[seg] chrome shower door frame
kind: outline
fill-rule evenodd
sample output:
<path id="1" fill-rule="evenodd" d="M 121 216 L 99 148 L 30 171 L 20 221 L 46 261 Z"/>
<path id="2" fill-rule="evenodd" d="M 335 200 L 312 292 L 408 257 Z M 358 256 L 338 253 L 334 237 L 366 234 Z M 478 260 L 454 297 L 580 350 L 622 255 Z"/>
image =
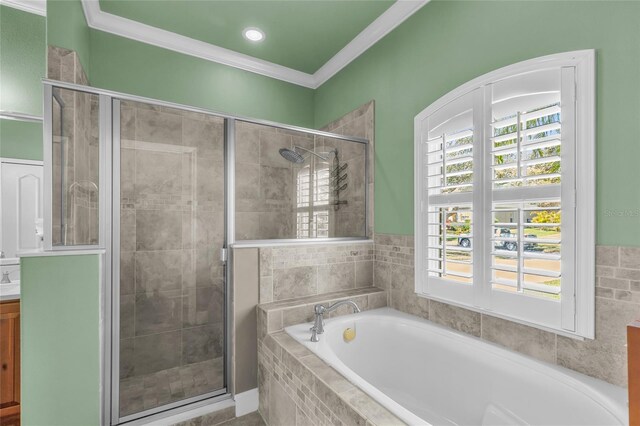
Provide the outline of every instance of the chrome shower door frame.
<path id="1" fill-rule="evenodd" d="M 221 400 L 231 398 L 231 394 L 228 390 L 231 377 L 229 366 L 231 343 L 230 335 L 228 331 L 231 323 L 228 312 L 230 308 L 229 285 L 229 268 L 227 262 L 223 261 L 225 272 L 223 288 L 225 292 L 224 309 L 225 348 L 224 352 L 224 384 L 223 388 L 149 409 L 125 416 L 120 416 L 120 391 L 119 386 L 120 354 L 120 229 L 121 163 L 120 159 L 121 145 L 121 101 L 131 99 L 125 96 L 110 97 L 111 103 L 108 108 L 112 111 L 112 190 L 111 215 L 112 219 L 111 246 L 111 271 L 110 312 L 110 340 L 110 349 L 105 348 L 105 352 L 109 351 L 111 360 L 108 373 L 105 369 L 105 375 L 109 376 L 104 384 L 110 387 L 108 407 L 110 407 L 109 419 L 105 418 L 105 424 L 115 425 L 124 424 L 136 425 L 145 423 L 152 420 L 156 420 L 201 406 L 212 403 L 214 398 Z M 172 104 L 171 108 L 183 111 L 193 111 L 192 109 Z M 227 236 L 226 223 L 227 211 L 225 206 L 225 239 L 223 243 L 223 251 L 227 246 L 226 240 Z M 159 105 L 158 103 L 143 101 L 137 99 L 134 101 L 152 105 Z M 226 181 L 225 183 L 225 205 L 226 203 Z M 225 163 L 225 178 L 227 173 Z M 225 148 L 227 143 L 225 136 Z"/>
<path id="2" fill-rule="evenodd" d="M 323 243 L 346 243 L 356 241 L 368 241 L 371 236 L 368 231 L 370 223 L 369 206 L 370 145 L 367 139 L 337 134 L 264 120 L 232 115 L 205 109 L 71 83 L 43 79 L 44 93 L 43 117 L 44 167 L 45 177 L 44 200 L 44 212 L 45 250 L 57 251 L 70 250 L 79 253 L 104 253 L 102 258 L 100 339 L 101 343 L 101 421 L 103 425 L 116 425 L 120 424 L 137 425 L 231 398 L 234 392 L 232 360 L 233 356 L 232 254 L 230 247 L 235 246 L 263 246 Z M 225 272 L 224 289 L 225 334 L 224 389 L 186 399 L 121 418 L 119 414 L 120 322 L 120 164 L 120 101 L 131 101 L 214 116 L 225 119 L 224 152 L 224 245 L 220 260 L 224 261 Z M 236 121 L 241 121 L 357 143 L 365 144 L 365 237 L 347 237 L 245 241 L 235 241 L 235 167 Z M 52 95 L 54 87 L 84 92 L 99 95 L 99 151 L 100 155 L 99 244 L 91 246 L 51 246 L 52 216 Z"/>

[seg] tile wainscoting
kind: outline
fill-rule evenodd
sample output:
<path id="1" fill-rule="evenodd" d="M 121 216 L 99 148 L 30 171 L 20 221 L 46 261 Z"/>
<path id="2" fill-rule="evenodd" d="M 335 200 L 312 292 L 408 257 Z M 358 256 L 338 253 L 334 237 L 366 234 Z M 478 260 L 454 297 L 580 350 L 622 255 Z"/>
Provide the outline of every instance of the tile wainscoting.
<path id="1" fill-rule="evenodd" d="M 596 339 L 583 341 L 562 336 L 535 328 L 421 297 L 414 293 L 414 236 L 378 234 L 375 238 L 374 286 L 388 290 L 389 304 L 393 308 L 428 319 L 434 322 L 506 347 L 510 349 L 547 362 L 560 365 L 623 387 L 627 387 L 626 336 L 626 325 L 640 316 L 640 248 L 605 246 L 598 246 L 596 256 Z"/>

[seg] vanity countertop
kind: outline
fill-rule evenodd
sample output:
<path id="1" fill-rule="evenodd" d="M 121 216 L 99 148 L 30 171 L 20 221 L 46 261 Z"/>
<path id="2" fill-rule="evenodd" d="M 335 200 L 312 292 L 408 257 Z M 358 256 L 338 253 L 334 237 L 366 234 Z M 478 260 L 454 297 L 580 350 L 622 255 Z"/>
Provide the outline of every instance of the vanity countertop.
<path id="1" fill-rule="evenodd" d="M 8 284 L 0 284 L 0 301 L 4 302 L 5 301 L 16 300 L 20 300 L 20 283 L 18 281 Z"/>

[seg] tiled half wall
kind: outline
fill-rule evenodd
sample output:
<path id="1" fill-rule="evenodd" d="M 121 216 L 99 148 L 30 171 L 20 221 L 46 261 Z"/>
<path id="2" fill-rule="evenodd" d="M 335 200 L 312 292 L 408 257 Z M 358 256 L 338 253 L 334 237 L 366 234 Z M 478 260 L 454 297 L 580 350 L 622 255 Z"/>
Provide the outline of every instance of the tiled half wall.
<path id="1" fill-rule="evenodd" d="M 359 242 L 351 244 L 326 244 L 295 246 L 284 246 L 260 249 L 260 303 L 266 303 L 356 288 L 369 287 L 373 284 L 373 260 L 374 248 L 372 242 Z"/>
<path id="2" fill-rule="evenodd" d="M 330 304 L 340 300 L 350 299 L 356 301 L 362 310 L 373 309 L 386 306 L 387 299 L 385 291 L 371 287 L 260 305 L 258 309 L 258 380 L 260 392 L 260 413 L 268 424 L 293 426 L 322 425 L 394 425 L 403 423 L 397 418 L 306 348 L 283 331 L 283 327 L 307 321 L 313 316 L 313 304 L 318 303 Z M 331 316 L 349 314 L 350 310 L 339 308 Z"/>
<path id="3" fill-rule="evenodd" d="M 640 316 L 640 248 L 598 246 L 596 257 L 596 340 L 577 340 L 506 320 L 417 296 L 414 291 L 414 253 L 413 236 L 377 234 L 375 240 L 374 285 L 389 291 L 389 305 L 396 309 L 425 318 L 437 323 L 469 334 L 550 363 L 557 364 L 620 386 L 627 386 L 626 341 L 626 325 Z"/>

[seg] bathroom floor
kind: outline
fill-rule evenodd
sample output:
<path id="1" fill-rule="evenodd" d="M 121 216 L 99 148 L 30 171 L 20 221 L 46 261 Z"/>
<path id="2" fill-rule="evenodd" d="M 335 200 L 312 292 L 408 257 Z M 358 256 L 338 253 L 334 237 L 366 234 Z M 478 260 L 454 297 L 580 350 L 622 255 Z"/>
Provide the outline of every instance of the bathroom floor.
<path id="1" fill-rule="evenodd" d="M 136 376 L 121 380 L 120 397 L 121 406 L 120 408 L 122 416 L 148 409 L 201 394 L 220 389 L 224 386 L 224 358 L 220 357 L 215 359 L 181 366 L 146 375 Z"/>
<path id="2" fill-rule="evenodd" d="M 244 416 L 232 419 L 220 424 L 220 426 L 263 426 L 266 424 L 260 414 L 256 410 L 256 412 L 251 413 Z"/>

